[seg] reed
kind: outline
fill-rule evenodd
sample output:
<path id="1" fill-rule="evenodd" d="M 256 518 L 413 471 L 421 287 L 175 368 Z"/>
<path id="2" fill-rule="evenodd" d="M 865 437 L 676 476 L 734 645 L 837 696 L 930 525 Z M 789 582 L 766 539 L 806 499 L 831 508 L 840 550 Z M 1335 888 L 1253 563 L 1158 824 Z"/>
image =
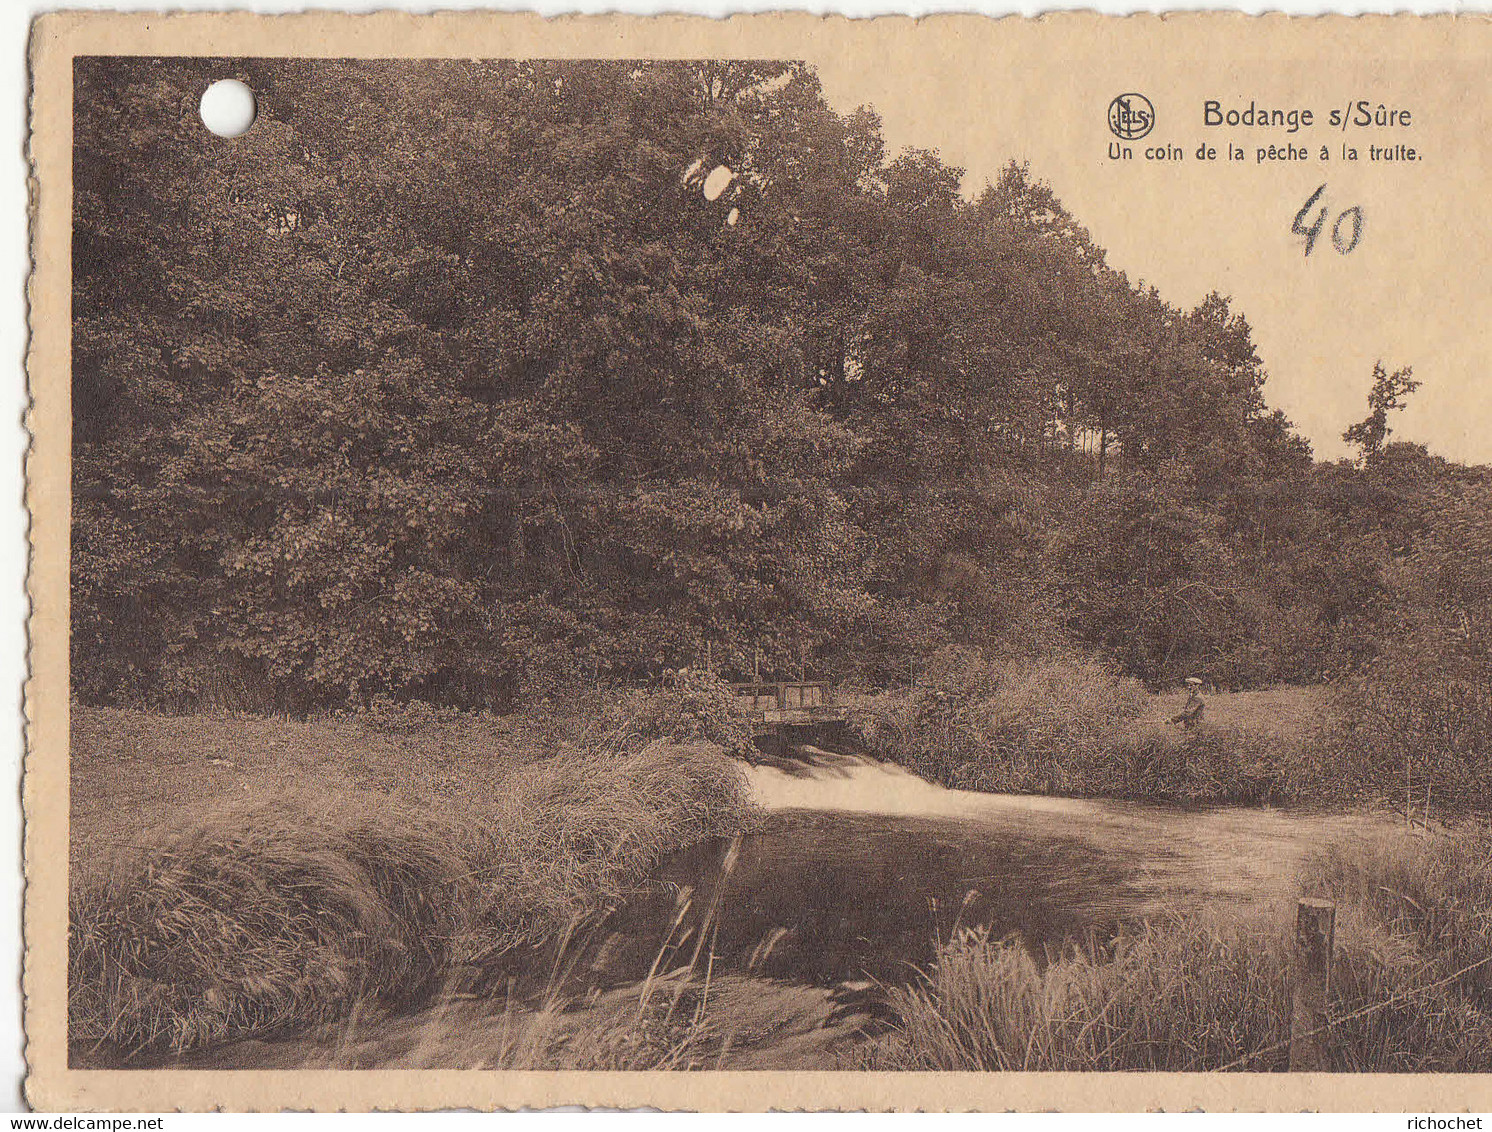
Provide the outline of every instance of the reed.
<path id="1" fill-rule="evenodd" d="M 939 652 L 916 688 L 895 689 L 858 700 L 851 707 L 852 720 L 871 749 L 929 779 L 953 788 L 995 793 L 1040 794 L 1175 802 L 1183 804 L 1259 804 L 1339 801 L 1351 792 L 1340 762 L 1327 752 L 1308 712 L 1280 728 L 1279 709 L 1308 696 L 1299 689 L 1277 694 L 1262 712 L 1220 725 L 1210 720 L 1193 732 L 1168 728 L 1158 719 L 1141 717 L 1159 710 L 1137 682 L 1123 677 L 1095 658 L 1065 652 L 1026 662 L 987 658 L 974 649 Z"/>

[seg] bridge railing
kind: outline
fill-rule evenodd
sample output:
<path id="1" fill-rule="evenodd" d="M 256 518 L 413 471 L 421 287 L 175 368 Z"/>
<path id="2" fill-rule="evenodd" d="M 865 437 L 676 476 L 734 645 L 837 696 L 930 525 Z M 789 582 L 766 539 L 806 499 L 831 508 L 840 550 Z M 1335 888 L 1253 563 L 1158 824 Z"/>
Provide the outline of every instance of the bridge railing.
<path id="1" fill-rule="evenodd" d="M 823 682 L 801 681 L 797 682 L 761 682 L 732 684 L 731 689 L 737 701 L 738 709 L 748 713 L 759 713 L 765 711 L 793 711 L 830 707 L 834 701 L 829 686 Z"/>
<path id="2" fill-rule="evenodd" d="M 818 723 L 844 718 L 834 702 L 833 688 L 817 680 L 775 680 L 768 682 L 759 682 L 731 684 L 731 691 L 736 697 L 736 710 L 759 723 Z"/>

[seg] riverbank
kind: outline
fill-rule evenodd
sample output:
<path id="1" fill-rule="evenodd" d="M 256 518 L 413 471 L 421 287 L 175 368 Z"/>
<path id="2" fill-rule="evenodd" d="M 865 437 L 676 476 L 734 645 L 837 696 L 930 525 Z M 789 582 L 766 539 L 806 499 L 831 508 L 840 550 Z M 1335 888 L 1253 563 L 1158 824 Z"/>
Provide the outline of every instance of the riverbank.
<path id="1" fill-rule="evenodd" d="M 1167 723 L 1186 701 L 1185 693 L 1156 695 L 1092 659 L 1073 655 L 1019 665 L 960 651 L 927 673 L 922 683 L 858 698 L 850 708 L 851 723 L 878 755 L 948 788 L 994 793 L 1117 799 L 1195 805 L 1307 805 L 1358 808 L 1381 800 L 1382 776 L 1343 758 L 1327 687 L 1286 687 L 1208 695 L 1202 721 L 1192 730 Z"/>
<path id="2" fill-rule="evenodd" d="M 74 1048 L 104 1050 L 110 1059 L 175 1053 L 254 1035 L 288 1032 L 340 1018 L 359 1007 L 405 1008 L 428 999 L 454 970 L 553 939 L 619 898 L 666 856 L 703 838 L 737 833 L 752 817 L 740 764 L 706 736 L 670 737 L 647 723 L 656 703 L 638 702 L 608 728 L 602 719 L 536 720 L 532 729 L 484 717 L 330 719 L 308 722 L 216 716 L 171 717 L 114 709 L 73 708 L 69 1025 Z"/>
<path id="3" fill-rule="evenodd" d="M 1382 814 L 1235 807 L 1181 808 L 1145 803 L 980 794 L 935 787 L 892 765 L 809 752 L 809 775 L 764 766 L 751 772 L 753 796 L 771 809 L 823 824 L 825 806 L 874 823 L 872 835 L 891 851 L 862 856 L 904 860 L 906 847 L 893 844 L 900 822 L 940 823 L 919 835 L 923 846 L 942 845 L 949 864 L 942 877 L 965 882 L 963 900 L 925 876 L 917 886 L 943 914 L 932 941 L 902 941 L 911 971 L 879 971 L 880 1008 L 891 1025 L 844 1050 L 834 1067 L 905 1070 L 1278 1071 L 1288 1068 L 1295 903 L 1302 896 L 1336 904 L 1336 946 L 1323 1055 L 1331 1070 L 1363 1072 L 1486 1072 L 1492 1067 L 1492 834 L 1485 820 L 1455 820 L 1435 831 L 1411 830 Z M 835 873 L 821 882 L 831 908 L 861 937 L 888 938 L 854 913 L 868 886 L 854 886 L 855 840 L 841 831 L 804 837 L 805 846 Z M 809 859 L 774 862 L 781 873 L 813 871 Z M 770 891 L 780 883 L 768 876 L 754 887 Z"/>
<path id="4" fill-rule="evenodd" d="M 184 1068 L 944 1068 L 1280 1068 L 1295 897 L 1328 896 L 1339 904 L 1335 1011 L 1351 1022 L 1330 1048 L 1340 1069 L 1467 1068 L 1482 1056 L 1487 982 L 1467 966 L 1491 947 L 1486 837 L 1467 826 L 1464 840 L 1414 834 L 1378 818 L 1236 808 L 1185 810 L 1160 805 L 958 793 L 917 781 L 898 767 L 812 751 L 748 771 L 752 797 L 766 811 L 746 834 L 706 838 L 663 861 L 614 913 L 570 935 L 560 952 L 543 957 L 536 981 L 446 982 L 423 1010 L 363 1007 L 347 1018 L 286 1040 L 239 1042 L 173 1060 Z"/>

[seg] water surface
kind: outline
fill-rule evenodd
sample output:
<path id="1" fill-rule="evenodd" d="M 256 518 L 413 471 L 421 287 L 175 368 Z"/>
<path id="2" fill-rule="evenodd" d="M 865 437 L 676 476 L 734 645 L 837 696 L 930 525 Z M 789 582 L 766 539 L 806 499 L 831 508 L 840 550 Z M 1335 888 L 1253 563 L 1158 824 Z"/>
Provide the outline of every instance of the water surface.
<path id="1" fill-rule="evenodd" d="M 1062 949 L 1110 937 L 1117 924 L 1162 912 L 1279 916 L 1293 900 L 1300 861 L 1315 846 L 1376 832 L 1373 819 L 1236 808 L 1189 810 L 1160 805 L 993 795 L 948 790 L 866 757 L 801 746 L 746 770 L 763 819 L 747 834 L 702 842 L 666 860 L 622 905 L 580 926 L 562 945 L 510 956 L 483 969 L 461 973 L 433 1005 L 398 1017 L 379 1014 L 287 1040 L 242 1042 L 182 1058 L 176 1064 L 197 1067 L 495 1067 L 515 1064 L 514 1035 L 539 1016 L 549 1029 L 636 1011 L 641 986 L 650 996 L 707 981 L 750 1034 L 721 1044 L 720 1063 L 735 1068 L 833 1067 L 848 1045 L 876 1024 L 879 985 L 913 981 L 956 930 L 977 927 L 1020 942 L 1040 961 Z"/>

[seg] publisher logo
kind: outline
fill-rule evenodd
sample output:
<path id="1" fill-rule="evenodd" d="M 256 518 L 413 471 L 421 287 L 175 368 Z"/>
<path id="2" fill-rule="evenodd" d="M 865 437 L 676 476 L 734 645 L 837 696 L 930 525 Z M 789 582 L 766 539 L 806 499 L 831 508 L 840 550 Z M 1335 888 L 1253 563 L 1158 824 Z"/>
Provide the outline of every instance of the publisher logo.
<path id="1" fill-rule="evenodd" d="M 1137 140 L 1149 134 L 1154 126 L 1156 117 L 1154 107 L 1148 98 L 1139 93 L 1125 93 L 1114 98 L 1108 106 L 1108 125 L 1113 134 L 1124 140 Z"/>

